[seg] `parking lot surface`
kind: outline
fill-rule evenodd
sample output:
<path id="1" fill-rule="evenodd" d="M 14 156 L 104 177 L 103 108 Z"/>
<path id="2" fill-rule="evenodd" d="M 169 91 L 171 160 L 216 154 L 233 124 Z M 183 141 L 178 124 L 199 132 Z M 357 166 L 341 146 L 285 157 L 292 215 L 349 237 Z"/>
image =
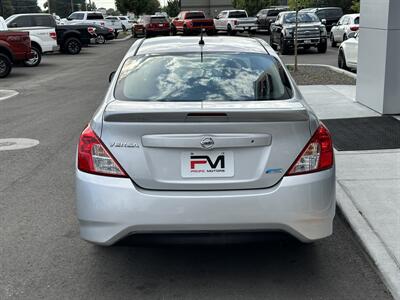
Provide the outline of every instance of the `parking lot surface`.
<path id="1" fill-rule="evenodd" d="M 330 42 L 328 42 L 327 52 L 323 54 L 318 53 L 316 49 L 312 48 L 307 50 L 299 48 L 298 64 L 322 64 L 329 65 L 337 67 L 338 53 L 338 47 L 333 48 L 330 46 Z M 282 60 L 287 64 L 294 64 L 294 54 L 288 55 L 281 55 Z M 256 34 L 256 37 L 262 38 L 269 43 L 269 35 L 260 32 Z M 246 34 L 241 34 L 244 35 Z"/>
<path id="2" fill-rule="evenodd" d="M 133 299 L 291 299 L 391 299 L 390 295 L 348 225 L 339 212 L 335 220 L 333 236 L 310 245 L 306 245 L 287 239 L 256 244 L 205 246 L 134 246 L 125 244 L 104 248 L 89 244 L 80 239 L 75 214 L 74 197 L 74 164 L 76 145 L 80 133 L 101 101 L 108 84 L 108 74 L 116 68 L 132 41 L 113 43 L 85 48 L 79 57 L 57 54 L 46 56 L 38 68 L 15 68 L 8 78 L 0 81 L 0 89 L 11 89 L 19 91 L 18 95 L 0 102 L 0 138 L 23 138 L 36 140 L 40 143 L 31 148 L 12 151 L 0 151 L 1 168 L 0 177 L 0 299 L 12 298 L 25 299 Z"/>

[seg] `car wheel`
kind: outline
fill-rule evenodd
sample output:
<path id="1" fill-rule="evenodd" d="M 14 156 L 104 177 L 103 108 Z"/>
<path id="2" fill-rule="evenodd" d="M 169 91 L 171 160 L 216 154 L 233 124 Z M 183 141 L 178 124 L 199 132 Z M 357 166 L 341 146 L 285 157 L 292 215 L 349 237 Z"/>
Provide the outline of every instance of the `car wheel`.
<path id="1" fill-rule="evenodd" d="M 177 31 L 175 26 L 171 26 L 171 33 L 174 37 L 177 33 Z"/>
<path id="2" fill-rule="evenodd" d="M 237 31 L 233 30 L 230 24 L 228 24 L 227 29 L 228 36 L 229 35 L 233 36 L 236 35 Z"/>
<path id="3" fill-rule="evenodd" d="M 40 49 L 34 46 L 31 47 L 31 51 L 33 54 L 33 58 L 30 59 L 23 62 L 25 66 L 30 67 L 35 67 L 39 65 L 40 64 L 42 55 Z"/>
<path id="4" fill-rule="evenodd" d="M 331 33 L 330 36 L 331 47 L 336 47 L 337 45 L 336 41 L 335 41 L 333 33 Z"/>
<path id="5" fill-rule="evenodd" d="M 101 44 L 105 44 L 106 40 L 104 36 L 105 35 L 99 34 L 96 39 L 96 43 Z"/>
<path id="6" fill-rule="evenodd" d="M 136 38 L 138 37 L 136 32 L 133 30 L 133 37 Z"/>
<path id="7" fill-rule="evenodd" d="M 289 53 L 287 45 L 282 36 L 280 43 L 280 47 L 279 50 L 281 55 L 287 55 Z"/>
<path id="8" fill-rule="evenodd" d="M 117 30 L 115 30 L 114 33 L 114 37 L 116 40 L 119 34 Z"/>
<path id="9" fill-rule="evenodd" d="M 186 24 L 183 28 L 183 35 L 187 36 L 187 35 L 191 34 L 190 33 L 187 27 L 186 28 Z"/>
<path id="10" fill-rule="evenodd" d="M 348 39 L 347 34 L 344 34 L 343 37 L 343 42 L 347 40 Z"/>
<path id="11" fill-rule="evenodd" d="M 338 66 L 340 69 L 349 70 L 349 68 L 347 66 L 346 59 L 344 53 L 342 49 L 340 49 L 338 56 Z"/>
<path id="12" fill-rule="evenodd" d="M 74 37 L 71 37 L 67 39 L 64 46 L 66 53 L 73 55 L 79 54 L 81 50 L 82 46 L 80 40 Z"/>
<path id="13" fill-rule="evenodd" d="M 324 42 L 320 43 L 319 43 L 317 47 L 318 53 L 326 53 L 327 51 L 327 41 Z"/>
<path id="14" fill-rule="evenodd" d="M 125 26 L 126 25 L 122 25 L 122 30 L 125 32 L 127 30 Z"/>
<path id="15" fill-rule="evenodd" d="M 10 73 L 12 68 L 12 64 L 11 61 L 8 56 L 5 55 L 0 53 L 0 78 L 2 78 L 7 77 Z"/>

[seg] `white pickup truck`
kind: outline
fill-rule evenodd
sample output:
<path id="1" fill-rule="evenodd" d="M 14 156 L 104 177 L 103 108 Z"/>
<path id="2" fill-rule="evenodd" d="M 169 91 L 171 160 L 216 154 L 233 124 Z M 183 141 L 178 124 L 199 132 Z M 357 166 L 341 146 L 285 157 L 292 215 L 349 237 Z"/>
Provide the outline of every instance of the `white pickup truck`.
<path id="1" fill-rule="evenodd" d="M 122 24 L 120 20 L 108 19 L 107 20 L 101 12 L 87 11 L 77 11 L 69 15 L 66 19 L 65 24 L 92 24 L 109 28 L 111 28 L 114 30 L 114 34 L 118 36 L 118 31 L 122 30 Z"/>
<path id="2" fill-rule="evenodd" d="M 33 54 L 33 58 L 24 62 L 26 66 L 32 67 L 40 65 L 42 53 L 52 52 L 58 50 L 56 30 L 55 31 L 56 24 L 52 16 L 48 14 L 36 13 L 32 13 L 28 14 L 18 14 L 12 15 L 5 20 L 8 30 L 29 32 L 29 34 L 31 41 L 31 47 Z"/>
<path id="3" fill-rule="evenodd" d="M 253 17 L 248 17 L 246 10 L 226 10 L 220 12 L 218 16 L 214 20 L 214 26 L 217 31 L 227 31 L 227 33 L 231 35 L 235 35 L 238 31 L 241 32 L 247 31 L 250 33 L 255 33 L 258 28 L 258 22 L 257 18 Z"/>

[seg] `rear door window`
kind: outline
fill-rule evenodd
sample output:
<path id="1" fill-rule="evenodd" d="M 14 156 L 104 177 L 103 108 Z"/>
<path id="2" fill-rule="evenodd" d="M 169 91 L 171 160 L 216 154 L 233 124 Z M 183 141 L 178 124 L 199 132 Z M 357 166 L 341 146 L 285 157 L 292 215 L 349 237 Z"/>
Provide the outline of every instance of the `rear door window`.
<path id="1" fill-rule="evenodd" d="M 35 24 L 36 26 L 51 27 L 55 27 L 55 22 L 53 17 L 52 16 L 38 15 L 39 16 L 34 16 Z"/>
<path id="2" fill-rule="evenodd" d="M 134 101 L 247 101 L 270 100 L 281 100 L 290 99 L 293 95 L 290 83 L 280 63 L 274 58 L 265 54 L 251 53 L 226 53 L 216 52 L 214 53 L 195 53 L 156 55 L 142 55 L 131 57 L 126 60 L 119 76 L 115 90 L 115 99 Z"/>
<path id="3" fill-rule="evenodd" d="M 357 25 L 361 23 L 359 23 L 360 21 L 360 17 L 356 17 L 354 20 L 354 24 L 358 24 Z"/>

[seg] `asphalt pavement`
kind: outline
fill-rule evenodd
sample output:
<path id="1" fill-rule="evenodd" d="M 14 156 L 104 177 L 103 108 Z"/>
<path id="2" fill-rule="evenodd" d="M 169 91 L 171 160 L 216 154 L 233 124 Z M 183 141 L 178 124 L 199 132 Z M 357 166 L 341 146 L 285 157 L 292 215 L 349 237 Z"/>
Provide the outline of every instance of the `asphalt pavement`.
<path id="1" fill-rule="evenodd" d="M 337 67 L 338 53 L 339 50 L 337 46 L 333 48 L 330 46 L 330 42 L 328 42 L 327 52 L 323 54 L 318 53 L 317 48 L 311 48 L 307 50 L 299 48 L 298 55 L 298 64 L 322 64 L 329 65 Z M 281 59 L 287 64 L 294 64 L 294 57 L 293 53 L 288 55 L 281 55 Z M 259 32 L 255 36 L 263 39 L 269 43 L 270 36 L 265 33 Z M 245 33 L 240 35 L 246 35 Z"/>
<path id="2" fill-rule="evenodd" d="M 242 245 L 164 246 L 157 245 L 137 246 L 125 244 L 104 248 L 87 243 L 79 238 L 74 201 L 74 164 L 76 144 L 81 131 L 90 119 L 108 87 L 108 74 L 116 68 L 132 41 L 87 47 L 77 56 L 57 54 L 44 56 L 41 65 L 36 68 L 16 67 L 9 77 L 0 81 L 0 89 L 15 89 L 21 94 L 0 102 L 0 138 L 31 138 L 40 142 L 37 146 L 28 149 L 0 152 L 0 299 L 191 299 L 391 299 L 390 295 L 369 259 L 340 213 L 335 218 L 333 236 L 312 244 L 302 244 L 289 239 Z"/>

